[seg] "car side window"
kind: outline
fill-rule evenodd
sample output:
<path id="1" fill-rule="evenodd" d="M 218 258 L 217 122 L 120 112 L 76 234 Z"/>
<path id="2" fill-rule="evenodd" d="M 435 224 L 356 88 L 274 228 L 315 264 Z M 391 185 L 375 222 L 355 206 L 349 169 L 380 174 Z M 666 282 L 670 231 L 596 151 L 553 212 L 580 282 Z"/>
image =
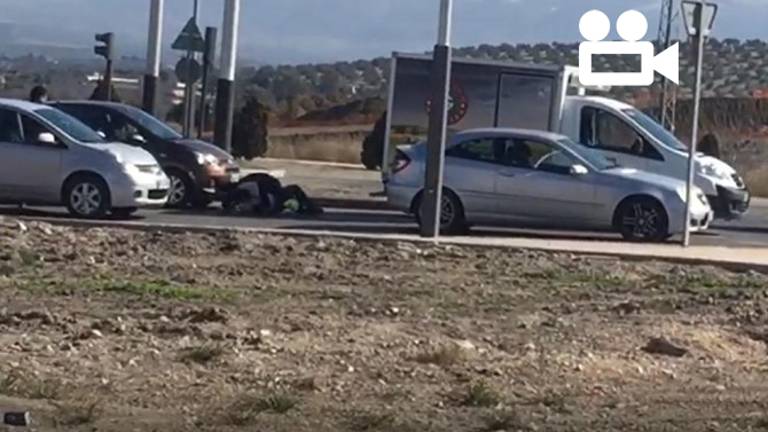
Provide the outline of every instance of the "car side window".
<path id="1" fill-rule="evenodd" d="M 15 111 L 4 109 L 0 109 L 0 143 L 11 143 L 18 144 L 23 143 L 23 137 L 19 115 Z"/>
<path id="2" fill-rule="evenodd" d="M 606 111 L 585 106 L 582 110 L 580 129 L 580 142 L 586 146 L 614 152 L 624 153 L 641 157 L 657 159 L 663 159 L 657 150 L 642 136 L 634 129 L 615 115 Z"/>
<path id="3" fill-rule="evenodd" d="M 21 115 L 22 121 L 24 141 L 27 144 L 40 144 L 39 139 L 40 134 L 45 133 L 52 133 L 49 129 L 36 120 L 29 117 L 25 115 Z"/>
<path id="4" fill-rule="evenodd" d="M 508 140 L 505 156 L 505 165 L 521 168 L 536 170 L 559 174 L 569 174 L 571 166 L 575 163 L 574 159 L 560 148 L 544 142 L 525 139 Z"/>
<path id="5" fill-rule="evenodd" d="M 101 111 L 85 106 L 64 105 L 59 108 L 78 119 L 94 130 L 103 133 L 108 139 L 110 133 L 108 124 L 104 115 Z"/>
<path id="6" fill-rule="evenodd" d="M 492 163 L 500 163 L 503 147 L 503 141 L 493 138 L 481 138 L 462 142 L 452 147 L 445 152 L 447 156 L 463 159 Z"/>
<path id="7" fill-rule="evenodd" d="M 132 137 L 139 134 L 139 130 L 122 115 L 108 112 L 107 117 L 111 134 L 108 138 L 125 143 L 133 143 Z"/>

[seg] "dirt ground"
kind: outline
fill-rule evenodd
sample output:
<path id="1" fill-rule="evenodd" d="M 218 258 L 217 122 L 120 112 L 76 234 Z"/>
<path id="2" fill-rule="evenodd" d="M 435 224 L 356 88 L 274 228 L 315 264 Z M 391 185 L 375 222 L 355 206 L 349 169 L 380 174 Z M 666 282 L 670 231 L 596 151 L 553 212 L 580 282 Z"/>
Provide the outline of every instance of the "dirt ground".
<path id="1" fill-rule="evenodd" d="M 178 234 L 99 229 L 73 229 L 4 219 L 0 227 L 0 409 L 29 408 L 39 431 L 498 431 L 744 431 L 768 429 L 768 283 L 767 275 L 712 268 L 522 251 L 238 234 Z"/>

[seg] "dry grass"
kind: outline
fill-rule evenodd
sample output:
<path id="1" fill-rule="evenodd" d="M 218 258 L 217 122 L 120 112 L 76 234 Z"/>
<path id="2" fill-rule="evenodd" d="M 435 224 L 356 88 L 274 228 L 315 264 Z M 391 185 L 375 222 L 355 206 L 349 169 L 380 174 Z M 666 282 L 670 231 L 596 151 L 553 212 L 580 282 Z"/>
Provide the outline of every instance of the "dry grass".
<path id="1" fill-rule="evenodd" d="M 255 423 L 259 415 L 266 412 L 270 412 L 276 414 L 285 414 L 294 409 L 300 402 L 299 398 L 288 393 L 282 392 L 276 392 L 266 396 L 249 393 L 245 393 L 238 395 L 228 404 L 221 410 L 223 417 L 221 421 L 224 425 L 242 426 L 251 425 Z"/>
<path id="2" fill-rule="evenodd" d="M 186 363 L 195 363 L 203 365 L 206 365 L 211 363 L 223 356 L 225 352 L 224 348 L 218 345 L 203 345 L 199 346 L 187 348 L 182 351 L 179 356 L 179 360 Z"/>
<path id="3" fill-rule="evenodd" d="M 476 407 L 493 407 L 499 405 L 502 401 L 502 396 L 497 391 L 492 388 L 484 381 L 479 381 L 472 384 L 467 390 L 465 395 L 461 401 L 461 404 L 465 406 Z"/>
<path id="4" fill-rule="evenodd" d="M 57 427 L 66 426 L 79 426 L 93 423 L 99 416 L 101 412 L 101 403 L 99 399 L 89 398 L 84 400 L 63 402 L 50 402 L 56 409 L 53 415 L 53 420 Z"/>
<path id="5" fill-rule="evenodd" d="M 768 197 L 768 167 L 761 167 L 749 171 L 745 173 L 745 181 L 753 195 L 759 197 Z"/>
<path id="6" fill-rule="evenodd" d="M 29 399 L 42 400 L 52 400 L 57 399 L 62 395 L 64 386 L 60 380 L 54 379 L 46 379 L 34 376 L 17 368 L 4 374 L 0 380 L 0 394 L 8 396 L 21 397 Z"/>
<path id="7" fill-rule="evenodd" d="M 467 358 L 465 350 L 456 345 L 447 344 L 434 348 L 429 349 L 413 357 L 413 360 L 419 363 L 426 364 L 432 364 L 444 367 L 455 365 L 464 362 Z"/>

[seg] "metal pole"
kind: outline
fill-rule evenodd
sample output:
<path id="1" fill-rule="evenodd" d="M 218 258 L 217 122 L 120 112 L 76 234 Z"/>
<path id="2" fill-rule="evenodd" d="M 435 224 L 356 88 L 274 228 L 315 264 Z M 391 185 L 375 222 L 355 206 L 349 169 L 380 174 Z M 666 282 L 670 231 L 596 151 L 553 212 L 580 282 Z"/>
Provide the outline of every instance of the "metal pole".
<path id="1" fill-rule="evenodd" d="M 162 24 L 163 18 L 164 0 L 151 0 L 148 38 L 147 57 L 147 67 L 144 79 L 143 94 L 143 109 L 150 114 L 156 114 L 157 84 L 160 72 L 162 46 Z"/>
<path id="2" fill-rule="evenodd" d="M 210 69 L 215 57 L 215 47 L 217 36 L 217 29 L 214 27 L 207 27 L 205 34 L 205 51 L 203 55 L 203 65 L 201 91 L 201 98 L 199 107 L 200 113 L 200 117 L 198 129 L 198 139 L 202 139 L 206 127 L 207 119 L 207 104 L 208 80 Z"/>
<path id="3" fill-rule="evenodd" d="M 451 51 L 450 42 L 451 34 L 452 0 L 441 0 L 438 37 L 434 50 L 431 77 L 431 87 L 432 93 L 427 144 L 427 161 L 425 177 L 425 187 L 422 199 L 424 204 L 422 218 L 421 236 L 430 238 L 437 239 L 440 233 L 440 213 L 442 194 L 445 148 L 451 69 Z"/>
<path id="4" fill-rule="evenodd" d="M 232 132 L 234 113 L 235 91 L 234 81 L 235 77 L 239 24 L 240 0 L 225 0 L 224 18 L 222 27 L 223 31 L 220 75 L 217 88 L 215 134 L 215 144 L 231 153 L 232 141 Z"/>
<path id="5" fill-rule="evenodd" d="M 706 1 L 696 5 L 694 15 L 695 25 L 697 29 L 696 34 L 696 75 L 694 87 L 694 107 L 692 133 L 692 139 L 689 151 L 688 172 L 686 200 L 685 223 L 685 229 L 683 243 L 684 248 L 690 246 L 691 226 L 690 214 L 693 197 L 693 191 L 695 175 L 695 158 L 698 138 L 701 96 L 701 87 L 705 37 L 704 32 L 704 8 Z"/>
<path id="6" fill-rule="evenodd" d="M 188 70 L 187 82 L 185 84 L 185 98 L 184 121 L 183 135 L 187 138 L 191 137 L 193 132 L 195 121 L 195 109 L 196 83 L 192 81 L 191 70 L 191 66 Z M 199 0 L 193 0 L 193 20 L 197 25 L 199 13 Z M 187 58 L 190 63 L 194 60 L 196 60 L 196 56 L 194 52 L 188 50 L 187 54 Z"/>
<path id="7" fill-rule="evenodd" d="M 107 58 L 106 65 L 106 70 L 104 78 L 105 92 L 105 101 L 112 101 L 112 89 L 113 67 L 113 60 Z"/>

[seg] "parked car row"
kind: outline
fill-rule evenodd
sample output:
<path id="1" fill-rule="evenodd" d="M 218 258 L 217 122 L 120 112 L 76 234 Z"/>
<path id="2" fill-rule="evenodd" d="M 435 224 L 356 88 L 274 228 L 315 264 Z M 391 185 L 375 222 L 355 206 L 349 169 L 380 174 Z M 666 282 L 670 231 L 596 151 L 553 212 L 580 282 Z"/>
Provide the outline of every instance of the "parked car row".
<path id="1" fill-rule="evenodd" d="M 215 199 L 218 188 L 238 179 L 240 171 L 233 158 L 221 149 L 202 141 L 185 139 L 164 123 L 136 108 L 114 103 L 76 102 L 42 105 L 16 100 L 0 99 L 0 204 L 63 205 L 76 217 L 97 218 L 110 214 L 123 217 L 134 213 L 139 207 L 160 206 L 206 206 Z"/>

